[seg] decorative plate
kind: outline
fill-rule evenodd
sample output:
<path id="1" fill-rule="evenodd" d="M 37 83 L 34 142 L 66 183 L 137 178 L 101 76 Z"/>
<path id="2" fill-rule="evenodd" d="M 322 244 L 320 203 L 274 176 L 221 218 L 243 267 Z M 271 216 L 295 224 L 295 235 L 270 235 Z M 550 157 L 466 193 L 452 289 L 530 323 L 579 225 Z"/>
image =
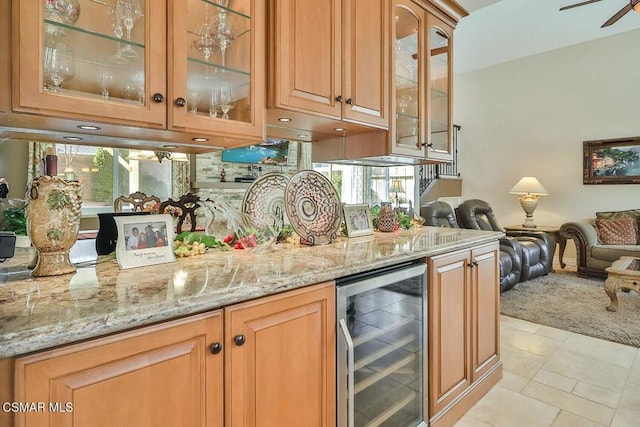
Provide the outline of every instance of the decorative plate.
<path id="1" fill-rule="evenodd" d="M 331 182 L 322 174 L 309 170 L 303 170 L 291 177 L 285 188 L 285 209 L 291 225 L 296 233 L 311 245 L 317 245 L 330 243 L 336 238 L 340 229 L 342 220 L 342 209 L 340 199 Z"/>
<path id="2" fill-rule="evenodd" d="M 289 176 L 285 174 L 274 172 L 270 172 L 262 175 L 253 182 L 246 192 L 242 204 L 242 212 L 246 213 L 255 218 L 263 219 L 268 213 L 279 219 L 284 224 L 288 223 L 285 213 L 285 203 L 284 194 L 286 185 L 289 180 Z"/>

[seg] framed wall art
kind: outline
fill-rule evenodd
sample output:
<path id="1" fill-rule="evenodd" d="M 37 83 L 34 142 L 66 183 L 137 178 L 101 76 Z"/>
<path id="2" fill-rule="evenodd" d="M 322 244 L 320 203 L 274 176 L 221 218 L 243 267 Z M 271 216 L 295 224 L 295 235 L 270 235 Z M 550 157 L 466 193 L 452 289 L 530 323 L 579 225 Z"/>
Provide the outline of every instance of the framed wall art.
<path id="1" fill-rule="evenodd" d="M 591 141 L 587 141 L 583 142 L 583 184 L 636 184 L 640 183 L 640 137 L 632 138 Z"/>
<path id="2" fill-rule="evenodd" d="M 353 237 L 369 235 L 374 233 L 373 223 L 370 209 L 368 204 L 343 204 L 344 222 L 345 220 L 346 229 L 348 237 Z"/>
<path id="3" fill-rule="evenodd" d="M 116 248 L 116 258 L 121 269 L 131 268 L 171 262 L 175 261 L 175 255 L 173 251 L 174 231 L 173 217 L 167 214 L 158 215 L 128 216 L 113 217 L 117 225 L 118 237 Z"/>

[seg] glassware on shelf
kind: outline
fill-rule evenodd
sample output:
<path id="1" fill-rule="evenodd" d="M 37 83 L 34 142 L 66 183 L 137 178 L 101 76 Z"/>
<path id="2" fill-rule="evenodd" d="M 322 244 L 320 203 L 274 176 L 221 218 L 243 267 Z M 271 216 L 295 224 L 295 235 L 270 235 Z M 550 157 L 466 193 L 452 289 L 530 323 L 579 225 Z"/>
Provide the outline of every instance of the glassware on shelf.
<path id="1" fill-rule="evenodd" d="M 134 83 L 130 81 L 128 81 L 123 84 L 121 89 L 123 98 L 127 100 L 131 100 L 132 99 L 134 94 L 137 91 Z"/>
<path id="2" fill-rule="evenodd" d="M 44 0 L 44 19 L 49 21 L 73 26 L 77 21 L 80 15 L 80 4 L 78 0 Z M 50 24 L 45 24 L 45 32 L 50 35 L 54 36 L 63 35 L 65 31 L 61 28 Z"/>
<path id="3" fill-rule="evenodd" d="M 124 26 L 126 33 L 126 40 L 131 43 L 131 32 L 134 26 L 135 22 L 143 16 L 138 0 L 117 0 L 114 11 L 114 18 L 116 22 L 114 29 L 114 37 L 121 38 L 117 36 L 122 32 L 122 26 Z M 125 44 L 125 46 L 117 49 L 116 58 L 127 57 L 135 57 L 139 55 L 137 53 L 130 44 Z"/>
<path id="4" fill-rule="evenodd" d="M 224 9 L 219 9 L 218 14 L 212 19 L 213 36 L 215 43 L 219 46 L 221 54 L 221 64 L 224 68 L 225 64 L 226 49 L 234 42 L 234 35 L 231 21 L 227 13 Z"/>
<path id="5" fill-rule="evenodd" d="M 200 101 L 201 96 L 198 89 L 193 88 L 189 88 L 187 92 L 187 104 L 188 112 L 193 114 L 197 114 L 198 109 L 198 105 Z"/>
<path id="6" fill-rule="evenodd" d="M 217 89 L 213 89 L 210 93 L 209 115 L 209 116 L 213 118 L 217 118 L 218 117 L 219 105 L 219 92 Z"/>
<path id="7" fill-rule="evenodd" d="M 60 93 L 62 90 L 62 84 L 71 80 L 75 74 L 75 61 L 72 50 L 68 45 L 61 41 L 53 39 L 54 40 L 45 40 L 44 59 L 44 90 L 53 93 Z"/>
<path id="8" fill-rule="evenodd" d="M 412 101 L 412 97 L 409 95 L 403 95 L 399 97 L 398 104 L 398 108 L 401 114 L 402 113 L 406 113 L 409 105 Z"/>
<path id="9" fill-rule="evenodd" d="M 231 85 L 227 82 L 223 82 L 221 86 L 219 91 L 220 93 L 219 98 L 220 108 L 222 112 L 222 119 L 230 119 L 228 114 L 231 109 L 233 109 L 234 105 L 232 101 L 232 90 Z"/>
<path id="10" fill-rule="evenodd" d="M 109 97 L 109 91 L 114 81 L 114 77 L 109 71 L 105 70 L 100 70 L 96 75 L 96 80 L 101 90 L 102 96 L 106 101 Z"/>
<path id="11" fill-rule="evenodd" d="M 141 105 L 145 105 L 145 76 L 143 72 L 139 72 L 135 74 L 135 75 L 133 80 L 137 95 L 138 101 Z"/>
<path id="12" fill-rule="evenodd" d="M 199 25 L 194 32 L 196 38 L 193 42 L 194 47 L 202 54 L 206 63 L 207 61 L 205 72 L 205 79 L 210 79 L 211 77 L 208 64 L 210 56 L 217 51 L 218 47 L 213 36 L 214 29 L 211 24 L 209 17 L 208 4 L 205 4 L 205 15 L 204 22 Z"/>

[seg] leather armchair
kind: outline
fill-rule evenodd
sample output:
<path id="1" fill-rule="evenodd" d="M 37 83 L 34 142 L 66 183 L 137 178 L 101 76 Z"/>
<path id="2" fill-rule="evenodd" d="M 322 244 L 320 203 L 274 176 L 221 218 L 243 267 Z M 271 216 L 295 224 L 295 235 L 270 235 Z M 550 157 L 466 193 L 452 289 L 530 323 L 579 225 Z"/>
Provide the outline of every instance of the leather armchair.
<path id="1" fill-rule="evenodd" d="M 499 256 L 500 278 L 500 291 L 503 292 L 512 288 L 519 282 L 522 269 L 522 260 L 521 256 L 522 250 L 517 240 L 513 238 L 508 237 L 500 239 L 500 252 Z M 432 226 L 441 227 L 460 228 L 453 210 L 450 205 L 445 202 L 437 201 L 431 201 L 422 206 L 421 210 L 421 214 L 425 219 L 425 225 Z"/>
<path id="2" fill-rule="evenodd" d="M 515 231 L 507 233 L 507 236 L 515 239 L 520 246 L 522 265 L 522 272 L 519 280 L 524 281 L 547 274 L 551 271 L 555 247 L 548 234 L 544 232 L 530 231 Z M 457 221 L 463 228 L 499 231 L 503 231 L 502 227 L 499 226 L 494 213 L 489 203 L 478 199 L 466 200 L 457 207 Z"/>

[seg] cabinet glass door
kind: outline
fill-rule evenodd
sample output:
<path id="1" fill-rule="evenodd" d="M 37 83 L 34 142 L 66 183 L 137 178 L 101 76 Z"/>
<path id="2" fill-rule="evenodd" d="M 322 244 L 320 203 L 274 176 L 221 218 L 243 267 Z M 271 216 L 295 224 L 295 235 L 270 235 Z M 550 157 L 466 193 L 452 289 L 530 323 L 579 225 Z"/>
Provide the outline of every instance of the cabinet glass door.
<path id="1" fill-rule="evenodd" d="M 450 38 L 445 25 L 431 25 L 429 32 L 429 50 L 430 54 L 429 63 L 429 115 L 430 119 L 429 128 L 429 141 L 427 157 L 448 159 L 451 153 L 450 112 Z"/>
<path id="2" fill-rule="evenodd" d="M 393 126 L 392 145 L 394 153 L 422 156 L 422 145 L 424 129 L 424 103 L 423 92 L 424 82 L 422 76 L 424 71 L 422 66 L 423 60 L 420 55 L 423 50 L 423 11 L 410 2 L 397 0 L 394 6 L 393 60 L 394 80 L 392 91 L 392 100 L 394 100 L 392 107 L 395 111 L 395 126 Z"/>
<path id="3" fill-rule="evenodd" d="M 158 123 L 164 123 L 164 107 L 158 109 L 150 100 L 152 92 L 163 91 L 165 72 L 155 65 L 164 63 L 165 57 L 154 58 L 151 65 L 148 44 L 149 40 L 154 39 L 154 51 L 165 49 L 163 23 L 151 25 L 151 18 L 164 21 L 165 5 L 152 6 L 151 0 L 46 0 L 41 1 L 21 2 L 19 10 L 19 76 L 14 76 L 20 83 L 20 91 L 14 95 L 18 100 L 17 110 L 37 108 L 39 113 L 56 112 L 68 117 L 97 118 L 101 121 Z M 152 80 L 147 71 L 153 68 L 157 74 Z M 38 57 L 38 64 L 33 63 Z"/>

